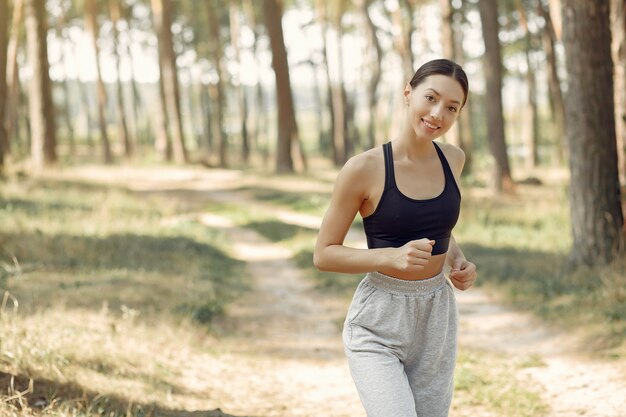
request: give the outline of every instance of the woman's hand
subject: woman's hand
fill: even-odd
[[[465,259],[459,259],[455,260],[451,268],[449,275],[451,281],[456,288],[463,291],[471,287],[476,279],[477,278],[476,265],[470,262]]]
[[[422,239],[410,241],[401,247],[397,248],[393,248],[389,267],[400,271],[407,272],[421,271],[427,265],[432,255],[431,253],[435,241],[423,237]]]

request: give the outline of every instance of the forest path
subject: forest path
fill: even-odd
[[[209,227],[220,229],[233,248],[234,256],[246,262],[247,272],[254,280],[253,290],[229,306],[225,320],[218,322],[217,329],[222,333],[225,346],[218,357],[192,357],[185,372],[189,385],[196,393],[207,392],[224,411],[239,416],[364,416],[346,364],[341,343],[341,322],[347,308],[347,300],[317,292],[299,269],[290,261],[290,250],[268,240],[252,230],[236,226],[227,218],[210,213],[199,213],[197,219]],[[550,407],[549,417],[618,417],[626,415],[626,369],[623,363],[607,362],[580,351],[580,338],[550,328],[531,315],[500,305],[483,289],[473,288],[465,292],[456,291],[461,320],[459,337],[460,345],[504,355],[515,361],[533,361],[532,365],[523,368],[515,377],[533,381]],[[320,218],[273,207],[257,201],[242,191],[242,187],[269,186],[287,190],[329,192],[332,185],[313,179],[277,178],[256,178],[237,171],[168,169],[148,173],[129,168],[116,173],[114,181],[138,192],[158,193],[178,199],[256,206],[258,210],[269,210],[283,222],[311,228],[318,227]],[[453,409],[451,417],[482,415],[477,409]],[[188,408],[207,408],[207,403],[189,403]],[[93,173],[93,180],[107,179],[96,169]],[[92,177],[88,168],[78,174],[85,179]]]

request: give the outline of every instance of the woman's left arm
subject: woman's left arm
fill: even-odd
[[[450,280],[457,289],[461,290],[465,290],[471,287],[476,279],[477,278],[476,265],[466,259],[463,253],[455,240],[453,235],[451,235],[446,260],[451,269],[449,275]]]
[[[446,258],[446,262],[451,268],[449,276],[451,281],[456,288],[460,290],[465,290],[472,286],[477,277],[476,265],[466,259],[462,251],[451,234],[449,247]],[[465,162],[465,155],[462,149],[447,143],[447,157],[454,172],[457,183],[460,186],[461,173]]]

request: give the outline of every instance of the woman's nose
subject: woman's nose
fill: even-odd
[[[441,120],[442,110],[442,109],[441,105],[436,105],[431,111],[431,117],[435,118],[433,119]]]

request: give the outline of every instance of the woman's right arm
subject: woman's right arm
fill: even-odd
[[[373,161],[371,156],[362,154],[352,158],[344,165],[337,178],[329,206],[321,225],[314,251],[314,264],[320,271],[330,271],[344,273],[363,273],[385,269],[396,269],[402,271],[420,271],[428,261],[433,245],[426,239],[412,241],[400,248],[361,249],[347,247],[343,245],[345,237],[360,207],[369,194],[372,181],[371,177],[374,170],[371,165]]]

